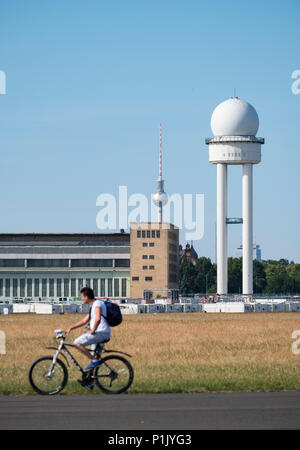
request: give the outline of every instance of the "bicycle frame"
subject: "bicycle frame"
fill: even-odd
[[[53,357],[53,361],[50,369],[50,373],[52,373],[52,371],[56,363],[57,357],[61,354],[64,358],[67,363],[68,367],[70,367],[70,365],[67,357],[65,356],[67,355],[71,360],[78,370],[83,374],[85,373],[80,365],[67,348],[67,346],[76,348],[73,344],[67,343],[65,342],[63,338],[58,348],[54,347],[45,347],[48,349],[53,349],[57,351]],[[65,355],[63,352],[67,353]]]
[[[76,348],[73,344],[65,342],[65,338],[62,338],[61,343],[60,343],[58,348],[54,347],[46,347],[46,349],[52,349],[57,351],[53,357],[53,360],[50,368],[49,375],[51,375],[57,360],[58,356],[61,354],[64,358],[65,359],[68,366],[69,368],[70,366],[69,362],[66,356],[63,352],[65,352],[79,371],[83,374],[86,375],[86,374],[80,365],[67,348],[67,346],[71,347]],[[115,350],[106,350],[103,348],[102,352],[105,353],[116,353],[123,354],[130,357],[133,356],[129,354],[121,351]],[[92,352],[94,350],[88,350],[88,351]]]

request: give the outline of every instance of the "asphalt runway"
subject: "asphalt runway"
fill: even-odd
[[[10,397],[0,396],[0,430],[28,429],[69,429],[140,430],[164,430],[223,429],[300,429],[300,391],[282,392],[257,393],[252,392],[216,393],[166,394],[132,394],[116,396],[99,395],[61,395],[50,397],[38,396]]]

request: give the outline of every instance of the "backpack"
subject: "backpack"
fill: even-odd
[[[101,300],[105,303],[107,311],[107,315],[105,317],[103,313],[103,315],[110,327],[114,327],[119,325],[122,321],[122,314],[119,305],[110,301],[105,300]],[[91,311],[92,307],[90,307],[89,311],[89,315],[91,319]]]
[[[114,327],[119,325],[122,321],[122,314],[119,305],[110,301],[105,301],[107,312],[107,316],[104,316],[108,323],[110,327]]]

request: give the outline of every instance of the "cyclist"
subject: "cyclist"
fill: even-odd
[[[63,332],[66,336],[73,330],[83,326],[90,322],[90,330],[75,339],[74,344],[76,348],[88,358],[92,360],[90,363],[83,371],[89,371],[97,367],[100,363],[98,356],[95,352],[91,353],[85,347],[91,345],[94,351],[97,345],[110,339],[111,332],[110,327],[105,317],[107,315],[107,311],[105,302],[97,299],[96,300],[92,289],[88,287],[81,288],[81,298],[84,304],[90,304],[90,312],[85,318],[73,325]],[[81,381],[77,380],[81,383]]]

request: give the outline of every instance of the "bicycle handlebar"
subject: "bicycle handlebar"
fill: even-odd
[[[55,336],[56,334],[56,339],[63,339],[64,337],[63,332],[64,331],[60,329],[56,329],[55,331],[54,329]]]

